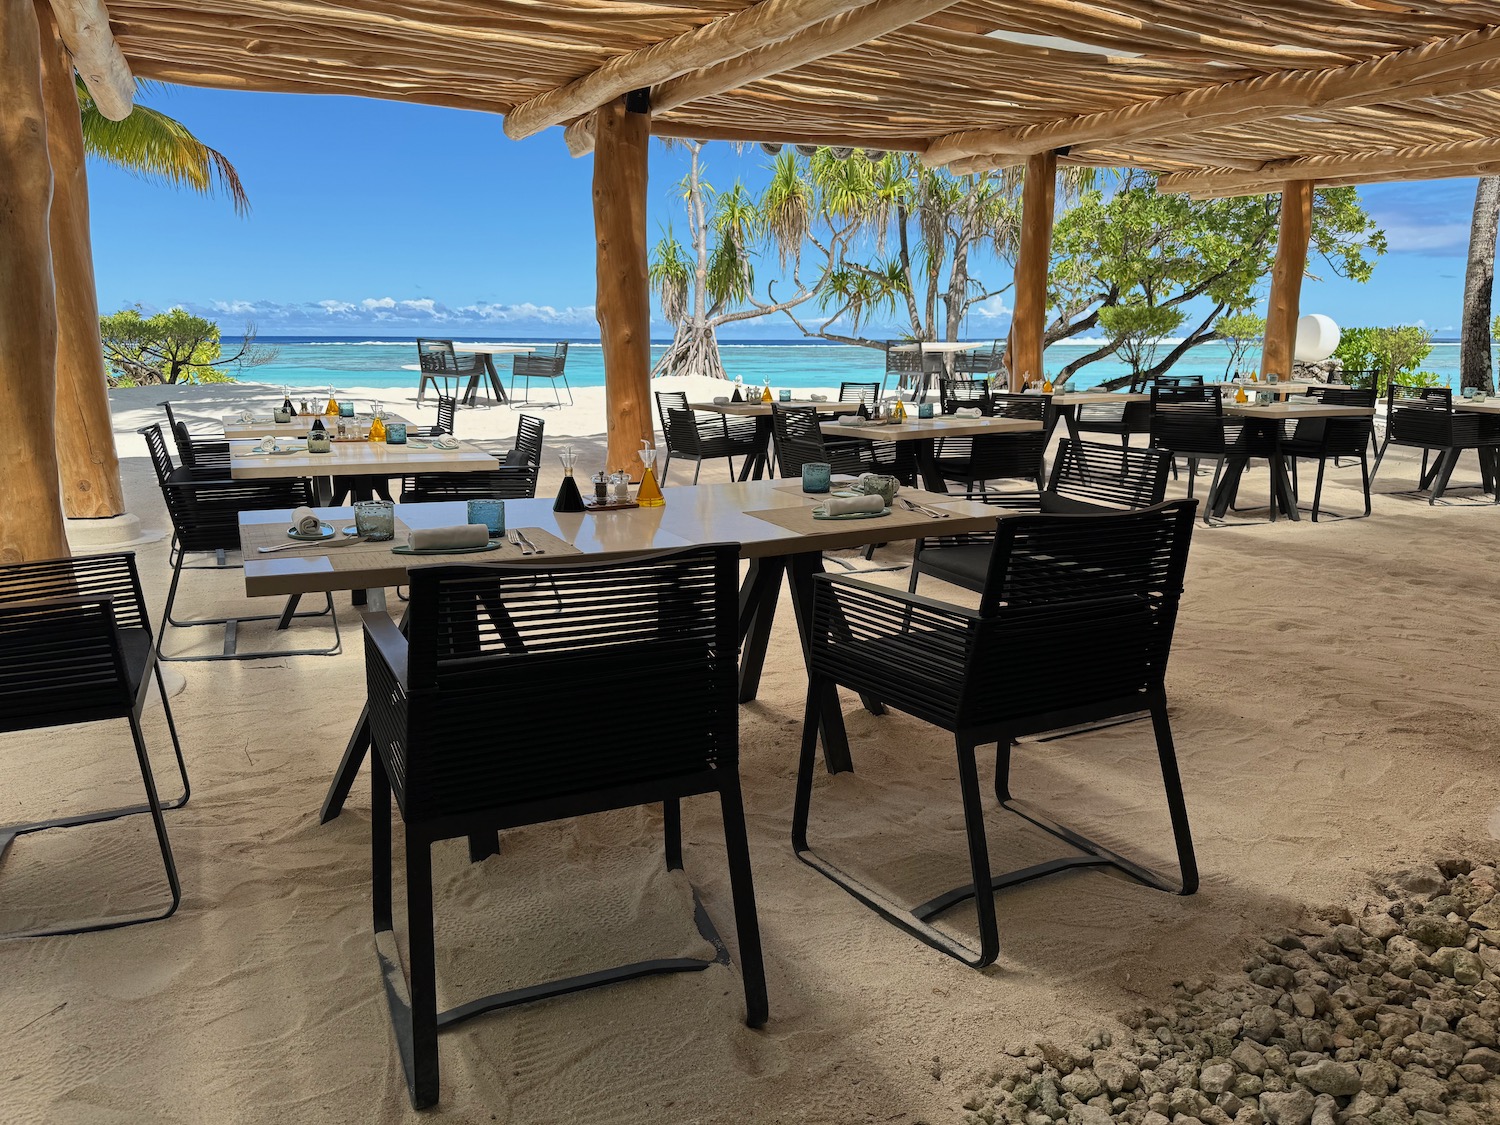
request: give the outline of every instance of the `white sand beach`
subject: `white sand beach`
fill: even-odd
[[[1373,519],[1269,524],[1263,510],[1233,513],[1228,527],[1197,528],[1167,689],[1204,886],[1181,899],[1102,873],[1071,873],[1000,894],[1001,961],[976,973],[908,938],[793,857],[788,834],[805,680],[790,604],[782,604],[759,700],[740,709],[742,767],[771,1004],[766,1027],[746,1029],[737,967],[639,981],[477,1018],[441,1036],[442,1101],[428,1121],[584,1124],[958,1123],[1006,1046],[1038,1036],[1080,1039],[1131,1007],[1164,1002],[1174,981],[1235,969],[1257,936],[1315,906],[1354,901],[1375,874],[1500,837],[1498,593],[1490,552],[1500,552],[1500,513],[1479,494],[1472,456],[1456,475],[1453,503],[1432,507],[1415,495],[1416,458],[1394,450],[1377,481]],[[173,704],[195,790],[187,807],[166,814],[186,899],[171,920],[109,933],[0,944],[0,990],[7,1024],[0,1122],[400,1122],[419,1118],[409,1107],[371,940],[369,782],[361,779],[343,816],[321,827],[317,811],[366,690],[358,617],[341,595],[342,656],[180,666],[188,685]],[[685,802],[686,874],[665,871],[657,809],[636,810],[505,832],[501,855],[470,865],[463,840],[436,849],[440,1003],[625,961],[699,950],[686,879],[692,878],[724,934],[733,935],[717,803],[704,797]],[[826,849],[909,903],[967,878],[952,749],[941,733],[899,713],[876,717],[844,697],[856,773],[818,778],[813,833]],[[1014,788],[1123,850],[1167,865],[1170,838],[1149,730],[1132,723],[1016,751]],[[124,909],[165,895],[148,824],[140,817],[22,839],[0,865],[0,930]],[[139,800],[122,724],[5,736],[0,824]],[[279,401],[280,389],[243,385],[113,391],[128,505],[151,530],[170,531],[137,427],[159,420],[164,396],[200,428],[245,404]],[[556,444],[567,436],[590,473],[602,460],[602,390],[579,389],[576,407],[549,410],[541,495],[557,487]],[[994,862],[1008,868],[1067,851],[1060,843],[996,811],[989,821]],[[238,572],[191,575],[184,613],[247,607]],[[516,412],[497,406],[459,412],[457,434],[509,444]],[[137,549],[157,625],[169,574],[166,539]],[[1331,470],[1325,508],[1358,511],[1358,469]],[[149,709],[147,730],[165,796],[174,793],[160,708]],[[425,424],[435,412],[389,392],[353,390]],[[1244,503],[1265,504],[1264,465],[1246,477]],[[669,707],[673,685],[662,682],[658,699],[609,701],[620,707]],[[972,594],[925,582],[922,591],[972,605]],[[909,543],[879,550],[881,564],[910,559]],[[960,907],[943,924],[971,936],[974,924]],[[595,705],[585,684],[556,706]],[[905,588],[903,571],[870,577]]]

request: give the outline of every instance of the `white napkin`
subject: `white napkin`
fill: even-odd
[[[841,415],[838,420],[838,424],[846,426],[857,426],[866,424],[866,419],[862,418],[856,413]]]
[[[954,417],[971,418],[979,418],[983,417],[983,412],[980,408],[974,407],[959,407],[954,412]]]
[[[488,528],[481,523],[437,528],[414,530],[410,533],[409,545],[414,550],[430,550],[475,547],[488,545],[489,539]]]
[[[442,450],[449,451],[453,451],[460,448],[460,443],[455,439],[447,437],[436,437],[431,442],[432,447]]]
[[[809,395],[809,400],[815,402],[828,402],[828,396],[826,395],[813,393]]]
[[[308,535],[318,534],[321,529],[321,522],[312,509],[306,506],[300,506],[293,511],[292,525],[301,533]]]
[[[711,401],[716,405],[724,405],[729,404],[731,400],[728,396],[715,396]]]
[[[829,516],[863,512],[882,512],[886,506],[883,498],[878,495],[866,495],[854,497],[831,497],[822,504],[825,514]]]

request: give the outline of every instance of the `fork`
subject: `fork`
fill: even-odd
[[[524,542],[518,530],[513,529],[506,532],[506,539],[513,545],[519,548],[523,556],[529,556],[532,552],[529,543]]]
[[[524,532],[517,528],[517,533],[521,538],[531,549],[534,554],[546,554],[545,549],[539,547],[524,534]]]
[[[898,497],[904,507],[911,511],[926,515],[931,518],[949,518],[950,514],[918,504],[905,497]]]

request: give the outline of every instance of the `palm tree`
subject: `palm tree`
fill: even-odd
[[[152,108],[137,103],[129,115],[120,121],[111,121],[99,111],[82,81],[75,76],[86,152],[127,172],[180,187],[184,186],[204,195],[227,194],[237,214],[248,214],[249,198],[235,168],[223,154],[200,141],[180,122]],[[141,82],[137,89],[150,90],[150,86]]]
[[[1492,353],[1491,312],[1497,232],[1500,221],[1500,176],[1484,176],[1478,182],[1472,219],[1463,308],[1460,363],[1462,387],[1476,387],[1489,393],[1494,390]]]

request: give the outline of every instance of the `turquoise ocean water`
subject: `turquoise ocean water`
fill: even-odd
[[[278,351],[274,362],[242,371],[238,377],[248,381],[303,387],[415,387],[417,374],[401,368],[416,361],[414,339],[261,337],[259,342]],[[746,384],[759,385],[769,378],[773,388],[836,387],[842,381],[877,381],[883,372],[883,354],[878,350],[824,343],[777,341],[721,344],[723,362],[731,377],[740,376]],[[603,386],[602,352],[596,341],[571,343],[566,372],[574,387]],[[1173,367],[1173,374],[1200,374],[1209,379],[1224,376],[1228,355],[1224,346],[1215,344],[1193,349]],[[1459,348],[1456,343],[1438,343],[1423,366],[1457,385]],[[1117,361],[1102,361],[1086,367],[1071,380],[1075,388],[1087,387],[1126,373],[1128,368]],[[1046,369],[1054,372],[1097,345],[1072,343],[1050,347],[1046,353]],[[548,341],[466,337],[467,342],[552,343]],[[496,364],[509,387],[510,358],[498,355]],[[665,350],[666,341],[653,344],[653,361]],[[1258,366],[1259,354],[1252,351],[1246,367]]]

